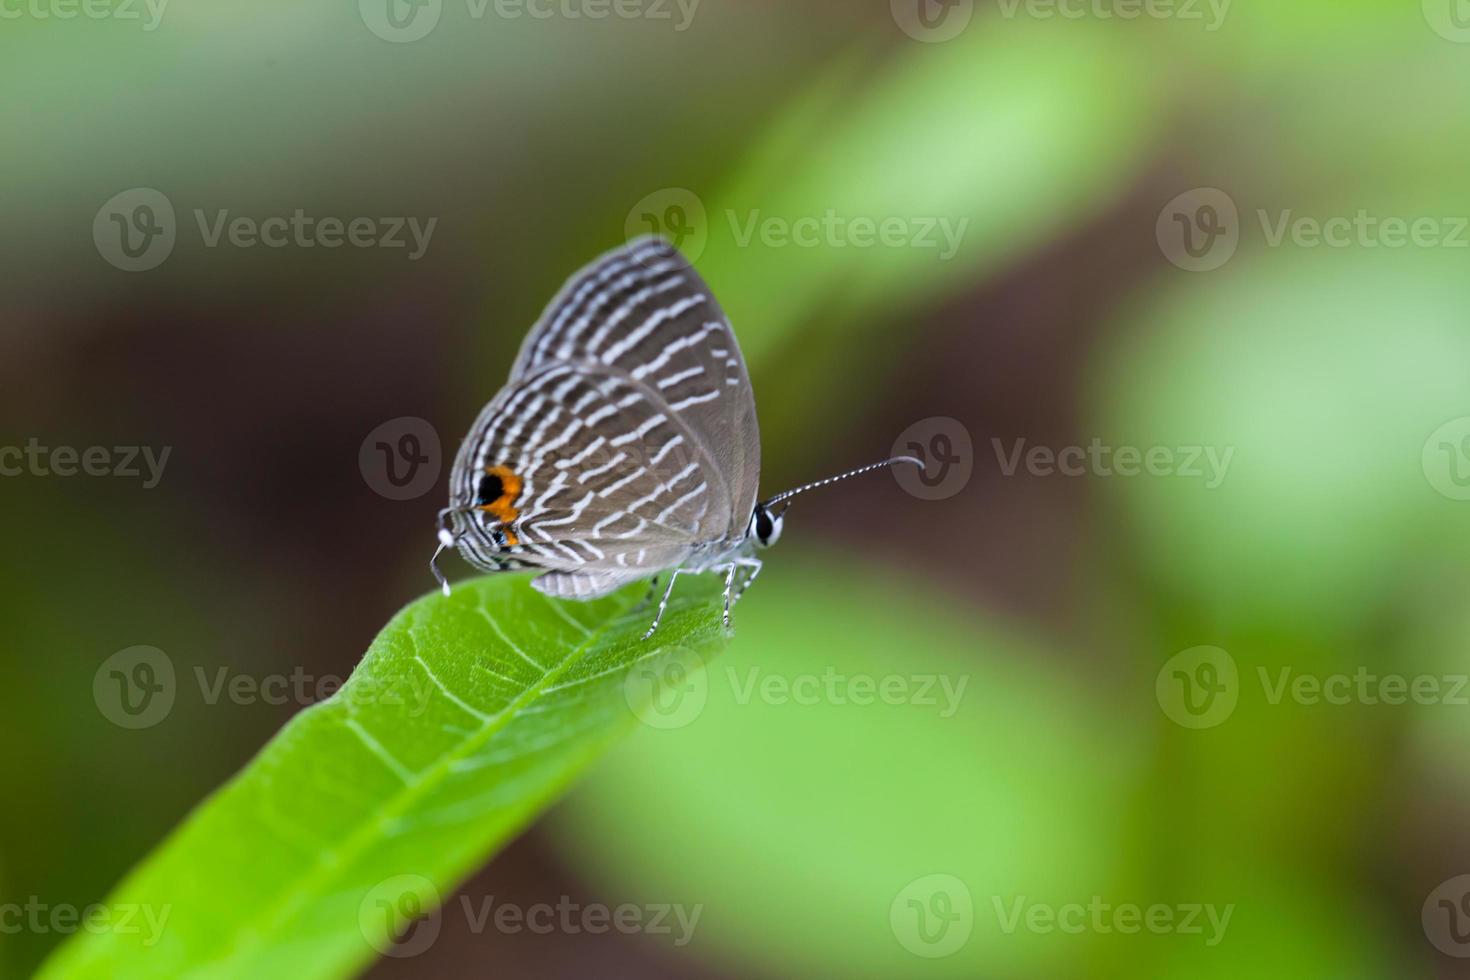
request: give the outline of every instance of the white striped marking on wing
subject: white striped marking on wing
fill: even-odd
[[[614,277],[637,265],[666,246],[656,242],[651,242],[642,248],[615,256],[600,270],[577,290],[574,296],[562,305],[552,323],[546,327],[535,348],[535,356],[537,360],[548,351],[556,335],[582,303]],[[578,335],[605,301],[624,287],[633,283],[641,275],[655,275],[679,265],[677,261],[667,260],[650,267],[637,269],[632,274],[624,276],[605,291],[598,302],[585,311],[566,338],[568,343]]]
[[[559,469],[564,469],[579,465],[588,457],[608,442],[604,436],[598,436],[581,451],[571,458],[557,461],[554,465]]]
[[[662,324],[679,316],[693,307],[706,302],[706,297],[700,293],[677,301],[671,305],[655,312],[638,327],[631,331],[620,341],[607,349],[601,356],[602,362],[610,364],[616,362],[618,358],[645,339]],[[597,346],[590,348],[595,351]]]
[[[656,519],[656,523],[660,523],[673,513],[676,509],[696,496],[705,492],[708,486],[706,482],[701,481],[695,488],[682,496],[663,510]]]
[[[719,323],[706,323],[702,332],[693,333],[674,340],[664,347],[660,355],[649,362],[634,369],[630,373],[635,380],[640,380],[648,374],[661,369],[668,364],[674,355],[705,340],[707,336],[718,328]]]
[[[550,370],[533,384],[523,386],[499,409],[486,425],[477,449],[475,470],[482,470],[489,462],[488,456],[492,449],[497,449],[507,444],[508,440],[500,438],[500,431],[507,421],[516,417],[514,414],[523,402],[531,397],[549,382],[572,373],[572,369],[568,367],[558,367]]]
[[[605,497],[609,496],[628,484],[632,482],[643,474],[643,470],[635,470],[614,483],[597,492],[597,495]]]
[[[676,434],[673,439],[669,440],[650,461],[650,466],[656,466],[675,448],[685,442],[684,437]]]
[[[617,405],[607,405],[588,416],[586,421],[589,426],[594,426],[603,420],[616,414],[618,410]]]
[[[552,402],[551,409],[535,430],[520,446],[514,471],[523,475],[523,496],[530,496],[539,468],[539,448],[548,429],[563,413],[563,409]],[[532,459],[538,459],[537,464],[532,464]]]
[[[538,515],[546,512],[549,508],[549,503],[558,493],[567,488],[568,474],[564,471],[558,471],[555,476],[543,494],[535,498],[524,498],[528,501],[523,506],[524,513],[521,522],[533,522]]]
[[[581,415],[581,413],[602,395],[595,388],[586,392],[571,406],[571,410],[574,414]]]
[[[586,424],[581,420],[574,417],[567,427],[557,436],[555,440],[542,446],[537,453],[533,466],[539,468],[545,458],[569,443],[572,439]]]
[[[617,511],[597,523],[592,529],[591,534],[594,536],[600,536],[603,530],[620,519],[634,516],[625,511]]]
[[[677,484],[696,470],[698,469],[698,462],[692,462],[672,478],[667,485],[671,487]]]
[[[549,527],[558,526],[574,523],[596,497],[597,493],[589,493],[573,505],[567,517],[537,522],[535,526],[538,530]]]
[[[642,438],[655,427],[666,422],[666,416],[656,415],[647,420],[632,432],[615,438],[610,441],[612,446],[621,446]]]
[[[634,537],[642,532],[650,523],[645,519],[639,516],[637,525],[632,529],[626,532],[614,536],[620,539],[628,539]]]
[[[671,410],[678,411],[696,404],[708,402],[720,396],[720,390],[715,390],[704,394],[689,397],[669,406]]]
[[[652,297],[669,292],[684,285],[686,281],[682,274],[674,274],[667,279],[637,291],[622,305],[605,319],[594,334],[586,341],[585,350],[595,353],[619,325],[630,316],[634,309]],[[564,344],[563,349],[568,357],[571,352],[568,345]]]
[[[681,371],[657,381],[657,389],[664,390],[691,378],[696,377],[705,373],[705,368],[701,365]]]
[[[604,473],[628,459],[628,455],[624,452],[620,451],[611,461],[601,466],[585,472],[579,477],[579,482],[586,483],[588,480]]]

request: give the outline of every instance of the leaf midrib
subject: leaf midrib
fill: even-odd
[[[215,958],[213,962],[231,962],[241,955],[255,952],[301,902],[310,896],[320,894],[325,885],[341,875],[370,843],[379,838],[387,820],[396,817],[427,792],[441,785],[451,763],[482,747],[511,722],[522,708],[584,657],[626,614],[626,609],[597,628],[589,628],[585,640],[528,687],[524,692],[451,751],[443,754],[411,784],[406,784],[394,793],[389,804],[378,809],[375,816],[347,838],[343,845],[327,852],[337,860],[327,865],[319,855],[309,874],[299,877],[295,886],[281,895],[279,899],[236,930],[234,944]],[[405,625],[405,634],[411,636],[417,622],[418,610],[411,605],[407,610],[411,617]],[[493,619],[491,612],[477,601],[483,614]],[[508,646],[512,645],[497,625],[497,632]],[[330,701],[308,711],[326,709]],[[84,964],[97,961],[95,955],[84,960]],[[257,929],[258,924],[268,920],[268,925]],[[346,685],[332,700],[347,690]],[[307,716],[304,711],[296,723]]]

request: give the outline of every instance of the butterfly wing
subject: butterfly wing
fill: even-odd
[[[685,560],[700,547],[742,535],[758,490],[759,436],[749,378],[728,321],[708,288],[678,252],[662,240],[644,239],[608,253],[571,278],[527,336],[506,386],[482,413],[460,451],[452,479],[451,497],[459,547],[465,558],[482,569],[539,568],[551,572],[534,583],[548,594],[590,599]]]
[[[705,527],[706,540],[726,540],[743,533],[756,500],[760,467],[760,440],[752,388],[745,362],[725,313],[701,277],[672,245],[659,238],[642,238],[606,254],[573,276],[550,304],[524,342],[511,375],[513,382],[553,364],[587,364],[620,374],[640,384],[664,403],[661,409],[682,420],[710,471],[710,480],[725,484],[727,509],[717,516],[724,524]]]
[[[689,427],[645,387],[617,371],[596,366],[556,363],[510,382],[486,408],[460,451],[453,474],[452,496],[459,547],[466,560],[485,570],[532,567],[600,580],[552,578],[540,586],[587,599],[684,560],[711,532],[729,506],[723,484],[712,478]]]

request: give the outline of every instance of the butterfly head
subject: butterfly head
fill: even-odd
[[[784,519],[784,514],[775,514],[763,503],[756,503],[747,532],[748,537],[762,548],[769,547],[775,544],[781,536]]]
[[[503,570],[520,566],[510,553],[522,543],[516,531],[516,523],[521,516],[520,499],[525,485],[522,477],[505,465],[494,465],[472,474],[456,490],[450,506],[440,511],[437,534],[439,544],[430,565],[445,594],[449,595],[449,586],[437,566],[437,559],[444,550],[458,550],[469,563],[485,571]]]

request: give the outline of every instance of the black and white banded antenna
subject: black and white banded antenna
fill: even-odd
[[[879,462],[856,468],[852,470],[780,493],[760,503],[760,506],[768,511],[771,507],[785,502],[798,495],[877,470],[903,463],[913,464],[921,468],[925,465],[922,460],[911,456],[898,456]],[[781,516],[790,505],[788,504],[781,509],[780,513],[772,516]]]

